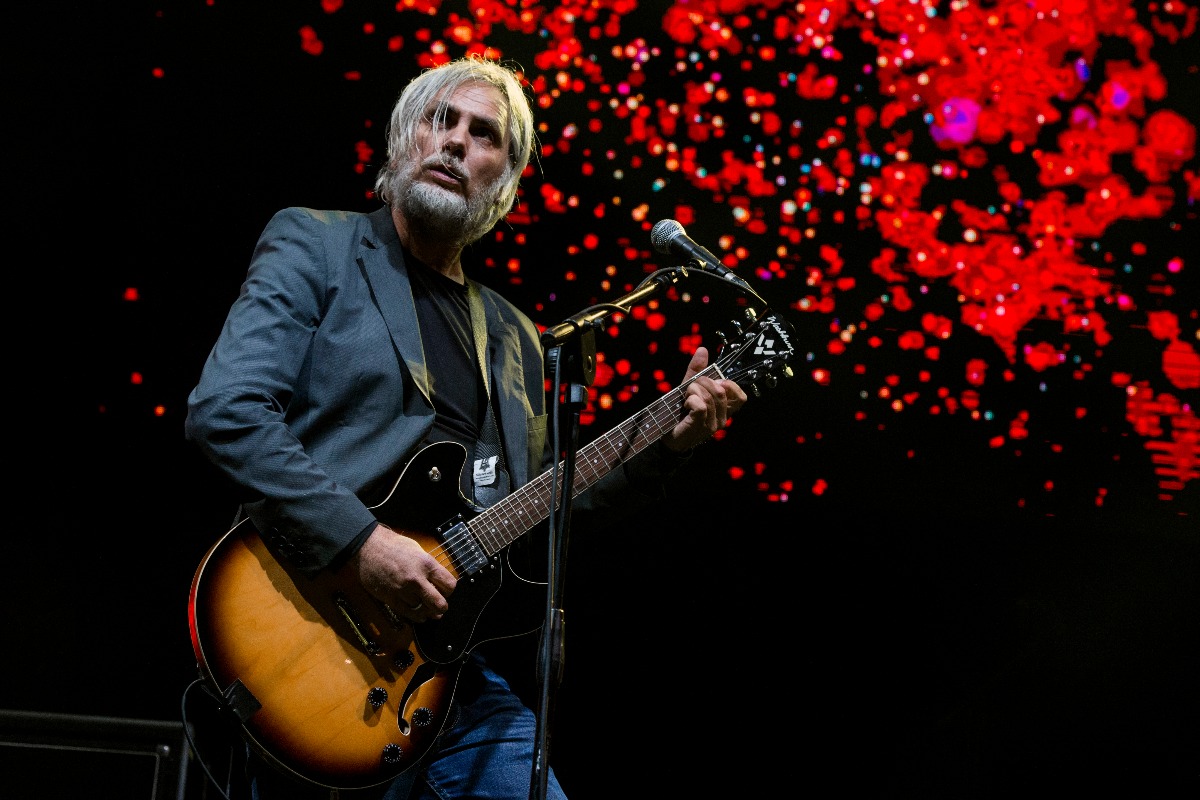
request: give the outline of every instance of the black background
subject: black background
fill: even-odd
[[[567,666],[553,729],[552,760],[570,797],[773,795],[778,788],[871,796],[998,796],[1031,790],[1182,798],[1200,787],[1197,486],[1191,485],[1171,503],[1159,500],[1144,449],[1118,428],[1083,432],[1058,454],[1031,448],[1023,460],[990,449],[965,421],[897,417],[884,428],[854,425],[842,399],[795,380],[746,406],[726,440],[704,446],[670,502],[607,539],[572,540],[567,572]],[[364,132],[359,114],[382,118],[403,80],[347,84],[327,65],[293,56],[300,13],[178,3],[172,26],[155,25],[153,6],[118,9],[77,4],[29,29],[35,46],[10,125],[29,137],[14,154],[31,192],[10,233],[24,254],[20,278],[33,284],[13,299],[10,348],[23,368],[9,385],[10,515],[5,572],[5,650],[0,708],[178,720],[183,690],[197,676],[185,616],[192,571],[233,515],[231,494],[182,437],[183,404],[245,269],[254,240],[274,209],[287,205],[373,209],[352,176],[346,143],[368,136],[382,148],[382,130]],[[802,450],[832,487],[820,498],[798,485],[787,503],[769,503],[749,482],[726,479],[728,464],[794,457],[778,421],[800,414],[832,434]],[[521,691],[532,692],[532,641],[500,651]],[[1053,399],[1064,419],[1081,402],[1101,413],[1103,401],[1067,387]],[[1053,500],[1036,492],[1046,471],[1058,477]],[[1096,484],[1115,487],[1102,508],[1091,503]],[[169,64],[166,82],[148,74],[155,63]],[[128,286],[139,287],[138,303],[121,300]]]

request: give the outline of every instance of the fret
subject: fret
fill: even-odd
[[[572,497],[577,496],[611,472],[656,442],[678,423],[687,383],[677,387],[581,449],[577,455]],[[554,470],[548,470],[484,511],[466,524],[487,554],[493,555],[549,517],[552,499],[561,501],[561,488],[552,486]],[[709,365],[694,377],[706,376],[716,379],[727,377],[717,361]],[[773,324],[786,346],[789,338],[779,322]],[[791,352],[790,346],[777,354],[784,362]],[[560,476],[565,462],[558,462]],[[746,344],[755,339],[750,335]]]

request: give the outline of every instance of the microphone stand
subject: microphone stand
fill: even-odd
[[[593,306],[544,331],[541,338],[548,365],[554,366],[554,411],[551,430],[556,454],[554,473],[555,498],[550,507],[546,614],[539,647],[538,677],[540,682],[535,749],[532,765],[530,791],[530,800],[545,800],[548,786],[549,764],[549,725],[555,694],[561,682],[564,664],[565,624],[562,602],[564,586],[562,565],[565,561],[572,508],[580,413],[586,407],[588,390],[595,378],[596,364],[595,332],[601,320],[613,313],[625,313],[634,305],[662,292],[688,273],[683,266],[654,272],[634,290],[613,302]],[[560,441],[561,414],[558,400],[564,396],[569,413],[565,453]],[[560,478],[558,455],[563,455]]]

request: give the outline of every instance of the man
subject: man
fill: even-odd
[[[408,85],[392,110],[386,161],[375,187],[386,206],[368,214],[291,208],[276,213],[259,239],[246,279],[190,397],[185,433],[242,492],[242,511],[280,558],[307,577],[347,569],[371,595],[414,624],[442,619],[453,603],[457,579],[423,544],[377,520],[371,503],[379,503],[408,459],[431,442],[458,441],[470,455],[460,477],[463,494],[484,507],[544,472],[556,456],[548,447],[544,358],[536,325],[501,296],[465,277],[461,256],[464,248],[484,235],[511,210],[535,141],[530,105],[514,72],[493,62],[468,57],[424,72]],[[476,652],[465,663],[455,696],[455,713],[423,761],[372,795],[399,798],[528,798],[536,718]],[[576,521],[619,505],[627,509],[662,496],[663,484],[693,447],[721,428],[747,397],[735,382],[696,375],[707,365],[707,351],[698,348],[684,374],[688,384],[677,424],[655,444],[602,479],[574,502]],[[251,758],[248,770],[254,798],[300,797],[307,788]],[[497,430],[499,458],[479,452],[490,431]],[[547,795],[564,797],[551,772]]]

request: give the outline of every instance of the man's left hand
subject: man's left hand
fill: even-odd
[[[703,442],[726,425],[729,418],[747,401],[747,394],[732,380],[698,376],[708,365],[708,350],[701,345],[694,353],[686,371],[683,383],[687,384],[681,411],[682,417],[672,430],[664,436],[663,441],[666,447],[673,452],[683,452]]]

